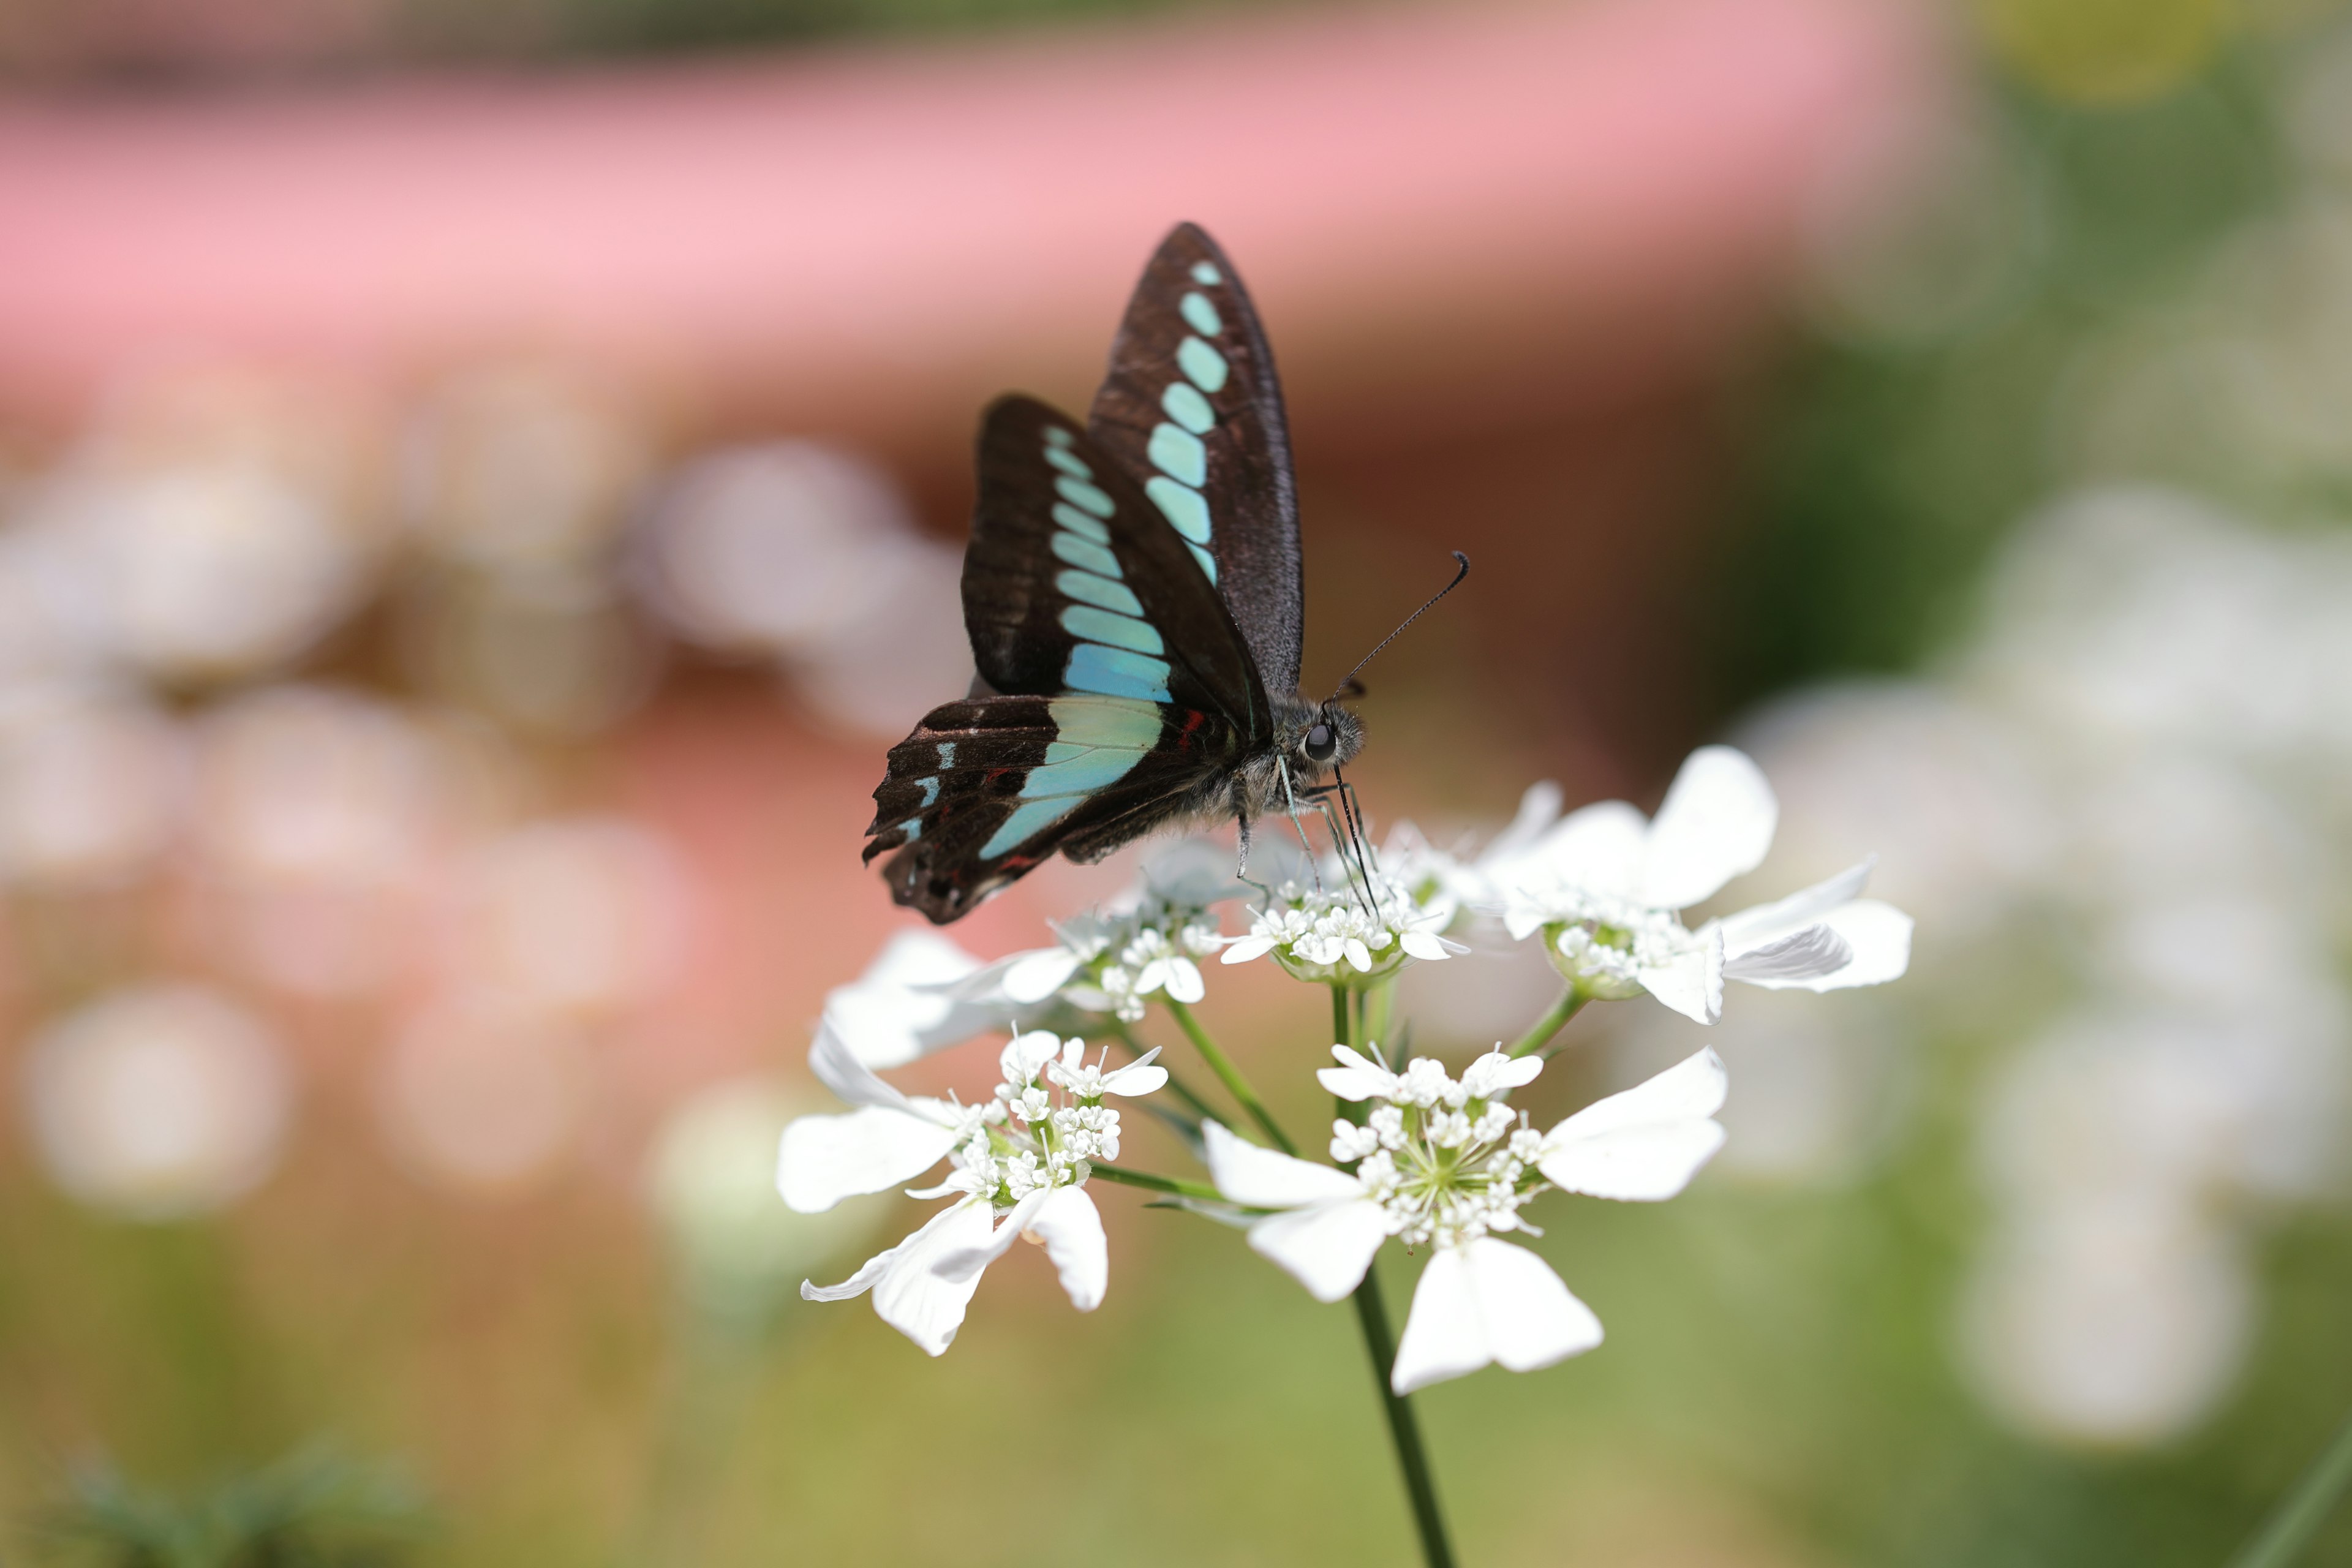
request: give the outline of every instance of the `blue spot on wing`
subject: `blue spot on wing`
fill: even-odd
[[[1164,645],[1159,632],[1144,620],[1085,605],[1066,606],[1059,617],[1063,628],[1073,636],[1093,642],[1154,655],[1164,652]]]
[[[1065,671],[1065,685],[1074,690],[1159,702],[1171,700],[1168,682],[1172,667],[1165,660],[1135,652],[1083,642],[1073,647]]]

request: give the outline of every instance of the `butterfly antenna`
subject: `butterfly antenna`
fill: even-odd
[[[1370,879],[1372,868],[1368,840],[1353,795],[1339,769],[1334,767],[1334,780],[1343,818],[1347,824],[1353,845],[1357,865],[1368,893],[1373,891]],[[1366,911],[1376,916],[1377,909]]]
[[[1455,551],[1451,552],[1458,566],[1457,573],[1449,584],[1413,612],[1354,667],[1335,689],[1335,699],[1354,682],[1359,672],[1409,626],[1450,593],[1466,577],[1470,563],[1465,553]]]

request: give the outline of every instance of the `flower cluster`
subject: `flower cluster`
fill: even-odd
[[[1007,993],[1057,994],[1074,1006],[1132,1023],[1145,1017],[1148,997],[1163,991],[1171,999],[1190,1005],[1202,999],[1205,987],[1196,961],[1216,952],[1224,942],[1214,920],[1202,910],[1150,902],[1120,917],[1085,916],[1056,930],[1062,947],[1027,955],[1017,977],[1008,970],[1004,987]]]
[[[1249,1246],[1296,1277],[1318,1300],[1334,1301],[1357,1289],[1387,1237],[1432,1247],[1390,1375],[1400,1394],[1496,1363],[1517,1372],[1548,1365],[1600,1343],[1601,1323],[1536,1254],[1496,1238],[1496,1233],[1533,1233],[1517,1211],[1549,1188],[1630,1201],[1657,1201],[1677,1194],[1721,1144],[1725,1075],[1713,1051],[1703,1051],[1637,1088],[1605,1099],[1538,1134],[1503,1102],[1540,1073],[1541,1060],[1488,1052],[1454,1079],[1433,1058],[1414,1058],[1399,1073],[1339,1045],[1318,1079],[1340,1100],[1370,1107],[1364,1122],[1335,1122],[1331,1153],[1352,1173],[1264,1149],[1212,1124],[1203,1127],[1208,1162],[1218,1191],[1232,1203],[1265,1214],[1250,1226]]]
[[[1459,949],[1439,934],[1454,920],[1460,905],[1433,879],[1412,885],[1350,863],[1331,879],[1336,887],[1304,888],[1293,879],[1280,884],[1255,916],[1250,932],[1227,945],[1220,962],[1230,965],[1269,955],[1293,977],[1321,984],[1339,983],[1360,987],[1389,979],[1411,959],[1443,960]]]
[[[1358,1180],[1387,1215],[1388,1232],[1408,1246],[1459,1246],[1491,1232],[1521,1228],[1516,1211],[1533,1194],[1538,1180],[1530,1171],[1543,1140],[1503,1102],[1509,1090],[1538,1076],[1541,1061],[1491,1053],[1477,1059],[1457,1081],[1434,1058],[1415,1058],[1397,1074],[1341,1045],[1333,1050],[1343,1065],[1318,1074],[1324,1086],[1344,1100],[1373,1102],[1365,1121],[1335,1121],[1330,1150],[1334,1162],[1355,1165]]]
[[[803,1117],[785,1128],[779,1153],[778,1185],[787,1205],[801,1213],[824,1213],[845,1197],[899,1186],[947,1158],[951,1172],[940,1185],[908,1195],[955,1199],[912,1235],[873,1258],[839,1286],[802,1285],[804,1299],[835,1301],[872,1291],[877,1313],[931,1355],[940,1354],[953,1340],[983,1269],[1025,1235],[1044,1245],[1074,1306],[1087,1311],[1099,1304],[1108,1283],[1108,1251],[1099,1215],[1085,1189],[1094,1163],[1117,1158],[1120,1119],[1105,1098],[1151,1093],[1168,1076],[1147,1057],[1115,1068],[1085,1059],[1085,1043],[1037,1031],[1014,1037],[999,1056],[1003,1079],[989,1101],[975,1107],[900,1093],[867,1068],[828,1021],[821,1026],[809,1060],[819,1079],[856,1109],[844,1115]]]
[[[1861,898],[1873,860],[1785,899],[1688,929],[1679,915],[1762,862],[1779,818],[1777,801],[1756,763],[1731,748],[1711,745],[1691,754],[1653,820],[1624,802],[1603,802],[1547,823],[1559,795],[1532,792],[1506,847],[1499,845],[1476,863],[1475,875],[1515,941],[1540,932],[1552,964],[1587,999],[1618,999],[1645,992],[1702,1024],[1719,1017],[1724,981],[1820,991],[1880,984],[1901,976],[1908,963],[1912,921],[1891,905]]]
[[[1228,965],[1267,956],[1298,980],[1365,992],[1387,985],[1411,960],[1443,960],[1471,950],[1444,933],[1485,916],[1519,941],[1536,935],[1570,988],[1557,1016],[1585,1001],[1647,994],[1703,1023],[1718,1016],[1724,980],[1822,990],[1889,981],[1907,965],[1910,920],[1861,895],[1872,863],[1777,902],[1691,927],[1681,915],[1763,860],[1779,808],[1759,769],[1738,752],[1709,746],[1688,759],[1654,820],[1619,801],[1563,815],[1555,785],[1530,789],[1514,823],[1476,855],[1445,853],[1402,827],[1383,852],[1283,866],[1244,936],[1223,937],[1211,910],[1241,891],[1227,851],[1196,839],[1159,858],[1127,903],[1058,925],[1054,944],[983,964],[931,932],[903,932],[864,979],[830,995],[811,1065],[856,1110],[798,1121],[784,1132],[778,1177],[787,1203],[808,1213],[904,1183],[944,1159],[947,1179],[919,1195],[952,1200],[915,1233],[835,1287],[803,1286],[814,1300],[872,1293],[877,1313],[935,1355],[948,1345],[985,1266],[1024,1235],[1042,1243],[1081,1310],[1100,1301],[1108,1267],[1100,1218],[1086,1191],[1091,1174],[1120,1155],[1121,1119],[1107,1098],[1148,1093],[1168,1081],[1150,1055],[1118,1068],[1043,1025],[1084,1031],[1086,1015],[1138,1022],[1154,994],[1188,1006],[1203,996],[1201,960],[1218,950]],[[1526,1206],[1550,1190],[1650,1202],[1677,1194],[1722,1143],[1723,1069],[1711,1050],[1539,1131],[1508,1100],[1542,1072],[1541,1058],[1488,1052],[1455,1076],[1433,1058],[1394,1067],[1340,1043],[1319,1082],[1355,1111],[1333,1122],[1328,1165],[1250,1143],[1210,1114],[1197,1125],[1213,1187],[1121,1171],[1200,1208],[1237,1210],[1254,1247],[1328,1302],[1357,1289],[1384,1241],[1430,1252],[1390,1374],[1400,1394],[1492,1363],[1528,1371],[1597,1345],[1601,1326],[1539,1257],[1507,1239],[1534,1235]],[[977,1107],[901,1096],[872,1070],[1002,1030],[1002,1083]],[[1272,1131],[1273,1122],[1232,1065],[1188,1016],[1185,1029],[1237,1100]]]

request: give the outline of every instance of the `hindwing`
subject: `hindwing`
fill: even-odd
[[[1187,542],[1234,615],[1266,685],[1286,692],[1297,685],[1303,642],[1303,575],[1294,478],[1283,402],[1270,350],[1248,296],[1229,260],[1203,230],[1187,222],[1171,230],[1149,263],[1119,326],[1107,375],[1089,413],[1089,427],[1099,444],[1141,481],[1148,497]]]
[[[940,924],[957,919],[991,893],[1062,849],[1076,859],[1092,860],[1182,811],[1204,780],[1230,770],[1241,752],[1239,735],[1221,715],[1131,697],[1074,691],[1055,696],[982,696],[940,706],[890,752],[864,858],[895,851],[884,872],[894,897]]]

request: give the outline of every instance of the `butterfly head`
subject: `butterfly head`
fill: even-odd
[[[1328,771],[1352,760],[1362,747],[1363,735],[1361,720],[1332,700],[1310,710],[1298,729],[1291,751],[1301,773],[1309,778],[1318,779]]]

